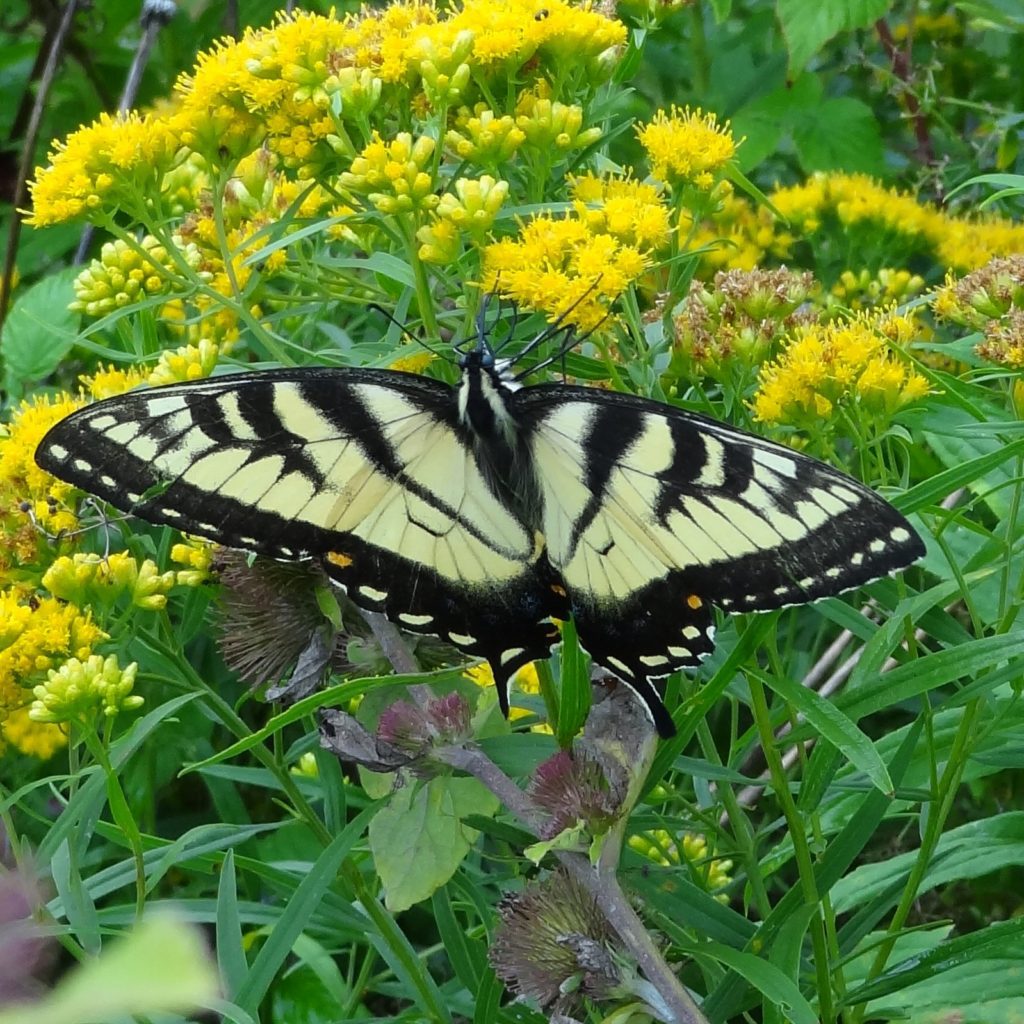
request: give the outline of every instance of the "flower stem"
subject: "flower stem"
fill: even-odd
[[[827,937],[811,854],[800,815],[789,789],[789,780],[777,747],[769,709],[764,688],[760,680],[753,674],[747,674],[752,710],[771,778],[774,792],[788,824],[805,905],[815,908],[815,914],[810,923],[810,929],[820,1017],[825,1024],[835,1020],[835,1010],[832,1000],[832,984],[830,975]]]

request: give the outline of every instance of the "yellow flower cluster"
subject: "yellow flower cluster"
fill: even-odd
[[[68,739],[65,730],[56,724],[35,722],[29,716],[29,707],[25,706],[12,711],[7,718],[0,722],[0,737],[20,752],[45,760],[51,757],[67,745]]]
[[[31,685],[38,676],[70,657],[85,658],[90,656],[93,646],[106,638],[106,634],[93,622],[91,614],[51,597],[39,597],[35,594],[11,587],[0,592],[0,717],[24,704],[25,687]]]
[[[992,259],[982,267],[958,280],[951,274],[947,275],[946,283],[932,295],[932,308],[937,318],[986,335],[975,348],[982,357],[1014,369],[1024,368],[1024,254]]]
[[[594,328],[607,316],[609,305],[652,265],[655,251],[667,243],[670,233],[669,212],[655,188],[627,177],[585,175],[572,180],[573,214],[562,219],[540,215],[522,226],[518,238],[498,240],[484,249],[483,288],[504,294],[528,308],[542,311],[552,320],[573,308],[566,321],[585,331]]]
[[[809,325],[799,329],[785,346],[777,360],[761,368],[759,386],[752,403],[755,418],[761,422],[817,428],[844,407],[856,406],[871,418],[885,422],[900,408],[925,396],[929,390],[928,381],[894,353],[895,343],[904,344],[912,338],[917,328],[912,318],[883,311],[820,325]]]
[[[108,718],[114,717],[121,711],[136,709],[144,703],[144,698],[131,694],[138,669],[137,663],[133,662],[121,669],[116,655],[92,655],[85,659],[71,658],[58,668],[49,670],[47,681],[33,688],[34,700],[29,711],[29,718],[38,723],[56,723],[74,721],[86,721],[98,714]]]
[[[568,314],[564,322],[573,324],[585,331],[593,329],[608,316],[607,304],[617,297],[651,265],[650,255],[634,246],[621,244],[612,234],[593,233],[582,220],[572,217],[561,219],[540,215],[524,225],[517,239],[504,239],[488,245],[484,252],[483,288],[488,291],[499,291],[525,307],[544,312],[550,320]]]
[[[642,250],[656,251],[668,243],[671,232],[670,214],[655,186],[634,180],[630,177],[586,174],[571,179],[571,195],[575,212],[591,232],[609,234],[621,243]]]
[[[721,891],[732,882],[733,860],[725,858],[716,858],[710,855],[706,838],[698,834],[685,832],[674,835],[662,829],[632,834],[627,841],[629,847],[648,859],[664,867],[672,867],[685,863],[689,866],[691,874],[706,891],[716,894],[715,899],[728,904],[729,896]]]
[[[35,397],[16,408],[8,429],[0,428],[0,561],[0,572],[10,568],[12,559],[19,564],[30,564],[36,559],[41,538],[38,527],[52,534],[74,530],[78,522],[75,512],[77,491],[68,484],[56,480],[36,465],[34,455],[37,446],[49,428],[79,407],[82,403],[65,394],[51,397]]]
[[[158,194],[163,173],[169,168],[178,146],[171,123],[161,116],[131,113],[114,117],[104,114],[95,122],[72,133],[64,143],[58,143],[49,155],[50,167],[38,173],[31,187],[33,212],[27,223],[43,226],[84,217],[94,221],[105,219],[126,203],[129,209],[136,207],[144,194]]]
[[[127,552],[112,553],[106,556],[80,552],[70,556],[61,556],[52,563],[42,577],[42,583],[54,597],[85,607],[95,606],[108,607],[123,595],[127,595],[134,606],[147,610],[159,610],[167,605],[166,593],[176,584],[175,572],[160,573],[155,563],[149,559],[139,562]]]
[[[478,179],[458,178],[455,182],[455,194],[447,193],[439,198],[434,221],[417,230],[417,238],[421,243],[419,257],[427,263],[444,264],[452,262],[458,255],[462,237],[466,236],[478,244],[483,243],[509,192],[509,182],[497,181],[487,174]]]
[[[417,209],[430,210],[437,206],[439,199],[434,193],[434,179],[431,172],[435,141],[428,136],[422,136],[414,141],[410,133],[400,132],[391,142],[384,142],[376,131],[372,140],[352,162],[350,170],[340,176],[340,184],[352,193],[365,196],[376,209],[385,214],[405,214]]]
[[[186,536],[182,541],[172,546],[170,554],[171,560],[186,567],[175,572],[177,585],[185,586],[199,586],[210,578],[213,559],[216,546],[210,542],[200,538]]]
[[[100,258],[92,260],[89,266],[78,275],[73,283],[77,301],[70,304],[69,309],[97,318],[149,296],[166,294],[174,290],[176,278],[174,264],[163,245],[151,235],[146,235],[136,248],[119,239],[102,245]],[[198,268],[200,260],[199,250],[193,245],[186,245],[179,252],[179,257],[194,269]]]
[[[715,113],[705,113],[699,108],[692,111],[687,107],[681,111],[673,105],[669,114],[659,111],[653,120],[637,129],[638,138],[650,158],[653,175],[674,189],[691,185],[703,191],[709,191],[735,156],[736,144],[727,124],[719,125]]]
[[[588,7],[555,0],[470,0],[449,14],[419,0],[401,0],[377,12],[367,9],[342,19],[301,12],[282,16],[271,27],[247,30],[240,40],[224,40],[199,57],[193,73],[180,77],[172,101],[159,113],[108,118],[75,132],[51,154],[49,167],[38,171],[32,190],[34,208],[31,223],[43,226],[81,217],[103,221],[120,206],[137,211],[141,195],[165,195],[172,207],[198,195],[212,170],[257,152],[262,145],[303,180],[329,170],[340,170],[363,143],[371,142],[369,116],[381,102],[399,110],[418,92],[429,106],[474,105],[484,100],[495,76],[511,80],[521,68],[526,109],[519,111],[540,145],[588,144],[575,110],[532,89],[541,80],[569,81],[574,70],[597,82],[610,73],[626,36],[625,26]]]

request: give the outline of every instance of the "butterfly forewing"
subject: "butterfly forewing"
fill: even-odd
[[[41,444],[37,458],[43,468],[144,519],[277,558],[318,558],[360,607],[381,611],[409,630],[436,634],[493,664],[504,704],[508,678],[524,664],[546,655],[556,635],[548,616],[567,613],[552,582],[539,537],[495,496],[456,429],[457,409],[454,391],[440,382],[395,372],[308,370],[234,375],[194,384],[137,391],[90,406],[55,426]]]

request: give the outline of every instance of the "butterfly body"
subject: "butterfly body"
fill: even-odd
[[[559,384],[521,385],[485,343],[462,355],[458,386],[398,371],[314,368],[233,374],[194,383],[139,390],[89,406],[56,425],[40,444],[36,459],[43,468],[135,516],[279,559],[317,559],[358,606],[383,612],[404,629],[435,634],[491,664],[505,711],[509,679],[520,667],[547,655],[560,634],[552,621],[574,616],[581,643],[596,661],[638,690],[663,736],[673,725],[651,680],[700,662],[713,648],[712,604],[730,611],[764,610],[810,600],[856,586],[907,565],[924,551],[906,519],[869,489],[822,463],[712,420],[631,395]]]

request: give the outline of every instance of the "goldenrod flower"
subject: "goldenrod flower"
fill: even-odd
[[[865,267],[858,271],[844,270],[831,290],[831,294],[847,308],[852,310],[903,303],[923,291],[925,284],[923,277],[905,269],[883,268],[874,274]]]
[[[83,661],[72,657],[57,669],[49,669],[47,682],[33,687],[34,699],[28,715],[34,722],[51,723],[87,720],[96,714],[114,718],[120,711],[133,710],[144,704],[144,699],[131,693],[138,670],[138,664],[133,662],[123,668],[119,667],[117,656],[92,655]]]
[[[421,372],[437,358],[432,352],[422,351],[405,356],[401,356],[390,363],[389,368],[393,370],[417,374]]]
[[[662,201],[657,188],[650,184],[636,181],[627,175],[623,177],[608,175],[601,177],[591,174],[571,178],[571,195],[576,213],[592,232],[610,234],[622,243],[643,250],[656,250],[667,244],[671,233],[669,209]]]
[[[699,834],[684,832],[673,835],[662,829],[632,834],[627,841],[629,847],[648,859],[664,867],[672,867],[685,863],[689,866],[691,875],[706,891],[713,893],[719,902],[729,903],[728,895],[720,891],[732,882],[733,860],[710,856],[706,838]]]
[[[339,183],[353,193],[364,195],[380,212],[391,215],[435,208],[439,200],[434,193],[434,178],[426,169],[431,167],[435,143],[429,136],[422,136],[414,142],[410,133],[400,132],[391,142],[385,142],[376,132],[373,139],[352,162],[350,170],[340,176]]]
[[[989,216],[979,220],[938,214],[929,236],[941,265],[959,272],[972,271],[982,267],[993,258],[1010,256],[1024,252],[1024,224],[1004,218]]]
[[[1024,308],[1015,307],[999,320],[990,322],[985,329],[985,340],[976,346],[976,351],[984,358],[1016,370],[1024,370]]]
[[[540,82],[534,89],[521,94],[516,107],[516,124],[525,137],[526,143],[542,151],[551,150],[566,152],[575,149],[583,149],[599,140],[602,134],[601,129],[596,127],[583,130],[583,108],[578,105],[568,105],[548,98],[550,90],[545,82]]]
[[[122,394],[144,383],[146,379],[146,372],[135,365],[123,370],[109,365],[105,368],[101,367],[91,375],[83,375],[79,379],[84,389],[93,400],[100,400]]]
[[[177,585],[196,587],[210,579],[213,559],[218,546],[202,538],[185,536],[182,541],[173,545],[170,552],[171,561],[187,567],[175,571]]]
[[[173,289],[173,276],[177,273],[174,263],[161,243],[154,236],[147,235],[139,242],[145,256],[124,241],[117,240],[103,244],[100,259],[94,259],[74,280],[75,300],[68,308],[98,318],[150,295],[167,293]],[[193,270],[200,265],[200,253],[194,245],[188,245],[179,255]]]
[[[984,331],[992,320],[998,320],[1014,308],[1024,308],[1024,254],[993,258],[980,268],[958,280],[950,272],[944,284],[932,297],[932,309],[942,319],[976,331]]]
[[[90,613],[51,597],[39,597],[33,592],[9,588],[0,592],[0,716],[24,703],[24,687],[32,683],[45,671],[68,657],[87,658],[95,644],[108,637],[93,621]]]
[[[75,530],[78,522],[75,512],[79,492],[70,485],[51,476],[36,465],[34,454],[45,433],[55,424],[80,407],[81,402],[64,393],[50,397],[38,396],[17,406],[8,429],[0,428],[0,569],[8,568],[13,563],[29,564],[37,558],[42,537],[37,526],[52,534]]]
[[[761,422],[784,423],[810,428],[819,426],[821,420],[830,418],[839,405],[852,405],[881,420],[887,420],[901,407],[925,396],[929,390],[927,380],[892,354],[886,330],[894,327],[887,310],[870,316],[861,315],[853,319],[836,321],[823,326],[811,325],[798,330],[776,361],[761,368],[759,387],[753,401],[754,416]]]
[[[25,706],[14,710],[0,724],[0,734],[3,740],[22,753],[46,760],[65,747],[68,741],[66,732],[59,726],[53,724],[34,722],[29,715],[29,708]]]
[[[673,104],[669,115],[659,110],[653,120],[637,129],[638,138],[649,155],[654,176],[674,188],[691,185],[705,191],[710,190],[721,173],[735,156],[736,146],[728,124],[719,125],[715,113],[704,113],[699,107],[692,111],[687,107],[681,111]]]
[[[154,115],[141,115],[134,113],[113,116],[103,113],[98,120],[77,130],[49,153],[49,167],[37,169],[35,180],[30,185],[34,209],[26,222],[36,226],[46,226],[82,217],[94,221],[121,208],[141,206],[147,194],[159,194],[163,174],[167,170],[180,143],[173,126],[167,119]]]
[[[460,159],[475,165],[491,169],[511,159],[526,138],[524,131],[516,125],[515,118],[507,114],[500,116],[481,102],[472,113],[465,109],[461,112],[453,128],[448,131],[445,137],[446,143]]]
[[[197,345],[187,345],[172,351],[163,351],[156,365],[147,377],[147,383],[152,386],[192,381],[210,376],[217,364],[220,352],[216,342],[204,337]]]
[[[591,233],[583,222],[573,217],[558,219],[544,216],[535,218],[523,226],[518,239],[504,239],[487,246],[484,252],[483,286],[486,290],[499,291],[527,307],[542,311],[552,320],[573,308],[567,320],[586,331],[593,328],[607,317],[607,306],[650,266],[650,256],[632,246],[622,245],[611,235]]]
[[[140,563],[128,552],[118,552],[105,556],[80,552],[70,556],[63,556],[54,561],[42,578],[43,585],[56,597],[81,606],[109,606],[124,594],[128,594],[134,606],[148,610],[157,610],[166,606],[166,594],[176,583],[175,572],[160,573],[155,563],[149,558]]]
[[[416,238],[421,243],[418,252],[419,259],[426,263],[444,266],[453,263],[457,258],[461,250],[461,236],[458,228],[453,221],[435,217],[431,222],[417,229]]]
[[[698,281],[692,282],[689,292],[673,322],[675,333],[671,371],[676,376],[695,378],[709,376],[724,382],[735,378],[737,368],[740,379],[766,359],[773,347],[788,331],[817,317],[814,311],[798,312],[816,287],[812,274],[779,270],[721,271],[715,275],[713,287]]]
[[[491,227],[509,193],[509,184],[505,181],[497,181],[489,175],[483,175],[479,179],[459,178],[455,181],[455,196],[447,192],[441,197],[436,210],[437,217],[451,221],[459,230],[468,234],[477,241],[481,241]]]

